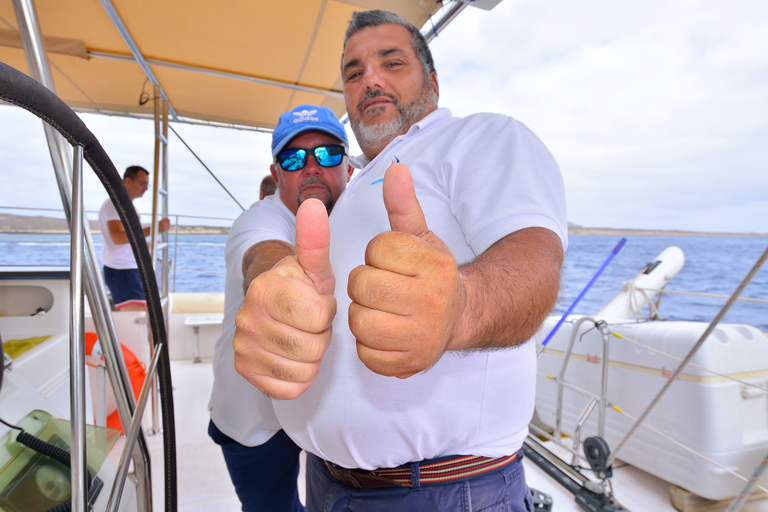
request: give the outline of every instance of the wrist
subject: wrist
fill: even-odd
[[[469,294],[471,285],[468,279],[459,268],[458,277],[458,290],[456,303],[453,313],[453,317],[455,320],[448,345],[445,350],[466,350],[471,348],[471,342],[473,338],[472,327],[473,324],[469,304]]]

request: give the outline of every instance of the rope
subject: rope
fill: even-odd
[[[699,458],[712,464],[743,481],[747,482],[750,481],[747,477],[739,474],[725,466],[713,460],[672,438],[644,422],[643,427],[670,442],[676,446],[690,453]],[[632,420],[637,422],[637,419],[622,409],[610,403],[610,407],[617,412],[626,416]],[[757,489],[768,494],[768,489],[758,485],[756,485]]]
[[[645,420],[675,380],[676,380],[704,342],[714,330],[717,325],[731,308],[735,301],[754,277],[768,258],[768,245],[745,277],[718,313],[681,363],[651,402],[646,409],[617,446],[615,450],[609,457],[608,466],[614,461],[620,451],[638,428]]]
[[[768,393],[768,389],[762,387],[725,374],[720,373],[694,363],[689,363],[690,366],[723,378],[755,389],[763,393]],[[639,341],[634,340],[616,332],[612,333],[615,337],[662,355],[676,361],[680,362],[684,360],[681,358],[645,344]]]
[[[756,482],[761,476],[768,464],[768,453],[765,457],[755,469],[754,473],[750,478],[746,487],[742,490],[740,494],[735,497],[729,505],[725,512],[736,512],[740,510],[747,498],[751,493],[753,488],[757,488],[765,492],[764,488],[756,484]]]
[[[173,127],[169,124],[168,126],[171,130],[190,152],[206,170],[239,207],[245,212],[245,209],[237,200],[232,194],[216,176],[210,169],[186,142]]]
[[[725,299],[729,296],[696,292],[678,291],[666,290],[647,288],[638,288],[636,289],[660,293],[666,293],[682,295],[686,295],[709,298]],[[748,297],[740,297],[735,300],[750,302],[761,303],[768,304],[768,299],[763,299]]]
[[[642,312],[642,307],[636,304],[635,293],[637,292],[643,295],[648,302],[649,312],[649,317],[652,318],[664,319],[661,314],[658,308],[651,297],[646,293],[646,289],[637,287],[634,281],[628,281],[622,284],[622,289],[629,293],[630,309],[637,320],[644,320],[645,318]]]

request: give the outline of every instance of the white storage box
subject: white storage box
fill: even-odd
[[[768,394],[689,365],[653,410],[645,423],[678,442],[748,478],[768,451]],[[636,418],[640,416],[677,366],[678,362],[660,353],[664,352],[684,358],[708,326],[703,322],[658,322],[611,324],[610,329],[626,339],[609,336],[608,401]],[[641,426],[619,453],[618,458],[705,498],[715,500],[731,498],[744,488],[745,482]],[[761,387],[768,390],[768,338],[756,328],[746,325],[720,324],[691,361],[698,365]],[[556,419],[557,383],[543,375],[558,376],[576,317],[570,317],[539,356],[536,406],[539,419],[550,428],[554,428]],[[565,380],[597,394],[601,387],[603,340],[593,323],[586,322],[581,325],[579,334],[592,330],[575,342]],[[575,391],[564,389],[563,433],[572,435],[578,418],[589,399]],[[606,413],[606,440],[613,451],[634,423],[629,417],[609,408]],[[598,411],[595,407],[581,434],[581,440],[597,434]],[[554,326],[558,318],[550,318],[540,330],[537,339],[540,343]],[[636,340],[656,350],[648,350],[627,341]],[[768,483],[768,475],[764,475],[761,485]]]

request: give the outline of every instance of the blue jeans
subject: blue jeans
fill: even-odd
[[[323,460],[311,454],[307,454],[307,512],[431,512],[533,512],[532,496],[525,480],[521,449],[517,459],[502,469],[467,480],[415,489],[404,487],[391,487],[367,489],[356,489],[342,484],[329,473]]]
[[[304,508],[299,499],[297,485],[299,469],[299,454],[301,449],[281,430],[263,445],[252,447],[241,445],[218,430],[214,423],[210,421],[208,433],[212,440],[221,446],[225,461],[237,494],[242,504],[242,512],[304,512]]]

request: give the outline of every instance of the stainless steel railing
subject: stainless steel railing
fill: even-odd
[[[220,267],[204,269],[191,268],[183,263],[179,264],[179,254],[178,247],[183,241],[182,237],[193,234],[184,232],[190,225],[215,228],[222,228],[222,225],[209,225],[213,223],[230,225],[234,220],[234,218],[178,214],[170,214],[172,235],[168,241],[169,286],[171,292],[177,292],[177,274],[225,274],[224,260],[220,260]],[[54,208],[41,208],[6,206],[0,205],[0,212],[6,211],[35,212],[50,212],[63,215],[63,210]],[[14,232],[20,234],[38,234],[43,235],[60,233],[43,233],[30,229],[31,230]],[[88,210],[84,212],[93,216],[98,216],[98,211]],[[66,234],[68,231],[62,220],[62,230],[60,234]],[[142,217],[149,217],[149,214],[142,214]],[[63,260],[60,264],[67,264]],[[199,222],[199,224],[192,223]]]

